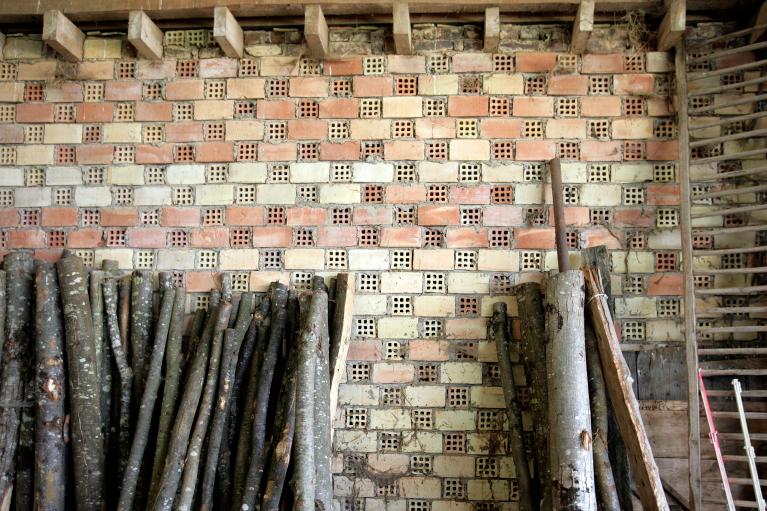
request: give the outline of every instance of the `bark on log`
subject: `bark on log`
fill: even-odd
[[[507,330],[507,316],[505,303],[495,303],[493,309],[491,339],[495,342],[501,379],[509,423],[509,442],[519,488],[519,511],[532,511],[538,507],[534,504],[531,488],[531,480],[527,455],[524,444],[523,435],[522,416],[514,385]]]
[[[35,288],[36,292],[35,306],[36,360],[36,398],[37,410],[35,438],[35,471],[34,482],[35,488],[34,507],[35,511],[59,511],[65,509],[67,481],[65,429],[66,415],[65,405],[66,397],[66,381],[64,363],[64,334],[56,271],[52,263],[37,261],[36,266]]]
[[[106,446],[109,442],[109,424],[110,420],[109,411],[109,388],[104,383],[105,378],[104,363],[104,326],[103,303],[102,285],[105,275],[103,271],[97,270],[90,271],[89,291],[91,306],[91,312],[97,361],[97,369],[99,376],[99,380],[102,420],[102,432]]]
[[[0,270],[0,367],[2,367],[3,361],[3,352],[6,339],[6,321],[7,299],[7,279],[5,270]]]
[[[584,280],[581,271],[569,271],[548,276],[545,301],[547,345],[547,361],[550,427],[552,432],[550,443],[553,509],[586,510],[596,510],[590,414],[584,332]]]
[[[315,449],[316,477],[316,506],[318,511],[331,511],[333,507],[333,492],[331,458],[332,454],[331,439],[332,418],[330,414],[330,381],[329,358],[329,328],[328,295],[323,281],[316,286],[312,298],[312,308],[320,309],[317,315],[317,331],[318,335],[317,352],[317,361],[315,367],[314,445]]]
[[[548,448],[549,444],[548,397],[547,386],[545,319],[540,285],[536,283],[524,283],[515,287],[514,292],[517,302],[521,334],[520,353],[530,391],[530,406],[533,424],[533,442],[532,451],[535,455],[534,464],[540,495],[539,494],[540,510],[551,509],[551,480]]]
[[[120,337],[122,344],[123,353],[129,356],[130,352],[129,341],[130,343],[130,317],[132,277],[131,275],[124,275],[119,281],[119,299],[118,303],[119,317],[119,325]]]
[[[149,363],[144,393],[142,397],[127,466],[122,483],[118,505],[118,511],[132,511],[137,485],[143,464],[145,450],[147,445],[158,391],[160,386],[162,369],[175,297],[176,289],[166,289],[163,294],[159,316],[155,330],[155,339]]]
[[[83,511],[101,511],[104,492],[104,446],[101,427],[100,392],[99,386],[100,376],[97,371],[97,357],[94,343],[92,319],[86,284],[88,275],[80,257],[65,257],[58,262],[57,267],[64,311],[71,414],[70,422],[77,427],[71,427],[76,508]]]
[[[137,396],[143,396],[147,370],[147,360],[149,355],[151,331],[153,316],[153,299],[154,292],[152,282],[152,274],[148,271],[136,271],[133,276],[131,290],[131,308],[130,312],[131,324],[130,338],[131,342],[132,367],[134,376],[134,391]],[[138,409],[134,413],[138,413]]]

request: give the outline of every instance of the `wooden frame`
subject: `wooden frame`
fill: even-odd
[[[58,52],[65,59],[71,61],[79,61],[83,60],[85,34],[79,29],[59,10],[50,10],[45,13],[44,18],[42,39],[47,44]]]

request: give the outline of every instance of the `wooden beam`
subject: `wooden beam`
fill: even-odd
[[[754,31],[750,38],[750,43],[753,43],[760,39],[767,29],[766,24],[767,26],[767,1],[764,1],[760,7],[753,24],[754,27],[764,27]]]
[[[49,10],[44,15],[44,22],[42,40],[69,61],[81,61],[83,58],[85,34],[79,29],[59,10]]]
[[[685,32],[686,24],[686,0],[671,0],[668,4],[666,13],[662,21],[658,31],[658,49],[661,51],[666,51],[674,47],[682,38]]]
[[[483,50],[486,52],[493,52],[497,50],[500,42],[500,11],[499,7],[487,7],[485,11],[484,38],[484,46]]]
[[[4,48],[6,40],[6,35],[0,32],[0,60],[3,60],[3,56]]]
[[[329,44],[328,27],[321,6],[317,4],[306,6],[305,13],[305,28],[304,33],[311,55],[317,58],[323,58],[329,54]]]
[[[392,14],[393,20],[393,36],[396,53],[399,54],[408,55],[413,53],[411,26],[409,8],[407,2],[398,2],[393,3],[393,10]]]
[[[335,294],[335,304],[334,316],[330,325],[330,364],[331,378],[330,401],[330,413],[331,421],[335,421],[338,399],[338,393],[345,371],[351,333],[355,284],[355,273],[344,273],[337,276]],[[331,428],[331,441],[333,434],[334,428]]]
[[[586,49],[589,38],[593,29],[595,4],[595,0],[582,0],[576,13],[572,34],[571,51],[574,53],[583,53]]]
[[[163,33],[144,11],[137,10],[130,12],[129,18],[128,37],[128,41],[134,46],[141,57],[152,60],[158,60],[162,59],[163,53],[163,41],[164,37]]]
[[[214,24],[213,37],[228,57],[233,58],[242,58],[244,49],[244,40],[243,31],[237,21],[228,8],[223,6],[214,8]]]

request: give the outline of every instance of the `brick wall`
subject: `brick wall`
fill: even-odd
[[[306,286],[313,274],[358,271],[353,341],[336,424],[335,492],[343,510],[450,511],[516,510],[514,470],[502,432],[503,402],[493,346],[486,341],[486,319],[494,302],[504,300],[516,312],[510,289],[515,283],[539,279],[556,264],[545,159],[563,157],[568,238],[575,266],[579,248],[607,244],[615,272],[612,284],[624,342],[679,341],[680,292],[676,129],[669,98],[671,64],[666,53],[640,52],[576,55],[567,54],[563,27],[506,27],[500,54],[478,52],[480,32],[470,28],[417,27],[416,47],[440,52],[413,56],[386,55],[383,29],[332,32],[335,52],[371,54],[318,62],[303,58],[298,31],[247,33],[249,57],[240,61],[221,57],[204,30],[167,32],[165,61],[136,61],[122,38],[88,37],[84,62],[74,65],[58,61],[32,37],[8,37],[0,70],[0,219],[3,250],[33,249],[39,257],[56,258],[64,246],[74,249],[92,264],[115,258],[123,269],[184,270],[192,309],[203,303],[219,272],[230,272],[236,290],[263,291],[274,278]]]

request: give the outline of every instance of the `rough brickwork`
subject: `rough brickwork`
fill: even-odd
[[[74,249],[91,264],[115,258],[123,269],[184,270],[193,308],[202,304],[219,271],[231,272],[235,290],[263,291],[274,278],[306,286],[314,274],[358,271],[358,292],[346,384],[341,386],[335,438],[335,492],[342,510],[393,511],[491,511],[516,509],[514,470],[502,430],[503,404],[494,347],[485,340],[492,302],[504,299],[515,314],[510,292],[514,283],[538,279],[556,264],[544,159],[563,157],[568,238],[575,266],[580,248],[607,243],[615,272],[612,285],[624,342],[679,341],[680,278],[675,126],[669,98],[671,63],[665,53],[564,54],[567,39],[539,34],[567,32],[549,27],[519,44],[537,51],[509,52],[515,45],[504,38],[501,54],[481,54],[470,29],[448,37],[441,27],[416,27],[418,48],[443,51],[414,57],[384,54],[383,30],[333,31],[334,50],[349,56],[319,63],[301,57],[300,32],[247,33],[248,59],[223,59],[202,30],[167,32],[165,61],[136,61],[121,38],[87,38],[83,64],[65,64],[42,51],[39,39],[9,37],[0,66],[0,217],[3,250],[33,249],[38,256],[56,258],[64,246]],[[532,29],[505,29],[504,35],[522,40]]]

